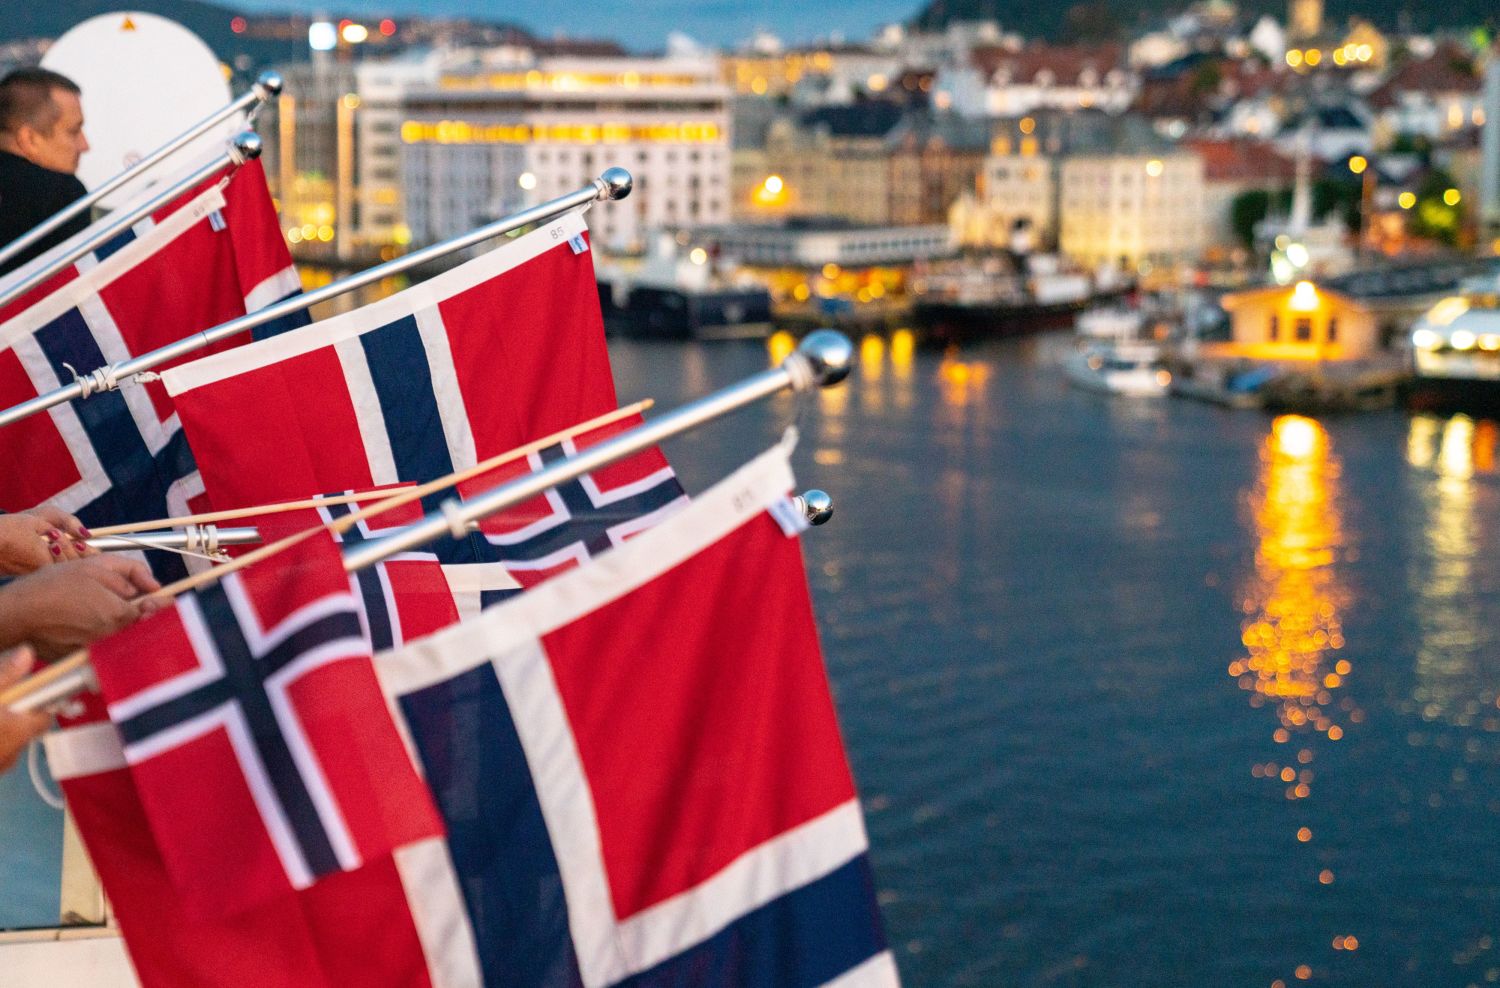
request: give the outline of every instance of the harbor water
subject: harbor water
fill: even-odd
[[[863,797],[887,931],[910,985],[1057,986],[1458,986],[1500,982],[1500,431],[1490,422],[1381,413],[1317,420],[1230,411],[1179,400],[1125,401],[1068,389],[1056,361],[1066,342],[1052,337],[929,353],[903,334],[865,338],[848,385],[799,400],[784,396],[673,442],[667,449],[690,490],[699,490],[797,424],[799,488],[823,487],[836,502],[835,518],[803,541],[846,742]],[[761,369],[791,343],[780,336],[766,345],[612,344],[621,402],[653,396],[664,409]],[[58,816],[32,796],[23,770],[0,781],[0,927],[44,923],[56,910],[55,839],[49,837]]]

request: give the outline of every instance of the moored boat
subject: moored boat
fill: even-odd
[[[1111,307],[1089,310],[1080,315],[1077,325],[1078,349],[1064,357],[1063,371],[1071,383],[1087,390],[1130,397],[1159,397],[1167,394],[1172,382],[1172,374],[1164,363],[1164,353],[1161,344],[1142,335],[1146,319],[1144,313],[1135,309]]]
[[[1500,274],[1463,282],[1459,294],[1440,301],[1415,324],[1410,335],[1413,374],[1406,403],[1416,409],[1446,412],[1470,412],[1493,415],[1500,414]]]
[[[766,288],[723,268],[702,246],[686,252],[674,236],[663,232],[653,241],[651,251],[637,265],[599,264],[598,275],[602,313],[608,333],[635,338],[678,339],[762,339],[772,330],[771,295]]]
[[[1102,298],[1117,296],[1124,286],[1103,286],[1087,273],[1070,269],[1053,255],[1036,255],[1009,264],[1002,258],[992,258],[929,274],[914,285],[912,321],[936,339],[947,341],[1010,337],[1067,328],[1084,308]]]
[[[1167,395],[1173,375],[1162,363],[1161,347],[1153,343],[1097,344],[1068,355],[1063,362],[1064,371],[1071,383],[1088,390],[1131,397],[1158,397]]]

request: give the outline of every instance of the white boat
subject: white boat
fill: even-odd
[[[1414,325],[1410,337],[1413,378],[1408,399],[1410,408],[1443,412],[1464,412],[1493,415],[1500,411],[1500,274],[1465,280],[1458,294],[1440,301]]]
[[[1156,397],[1167,395],[1172,379],[1171,372],[1163,366],[1160,345],[1148,342],[1094,343],[1067,355],[1063,361],[1064,372],[1071,383],[1087,390],[1132,397]]]
[[[1086,390],[1132,397],[1154,397],[1167,395],[1173,376],[1163,363],[1163,351],[1160,343],[1140,338],[1145,316],[1137,310],[1118,308],[1088,310],[1079,317],[1077,327],[1078,349],[1064,357],[1063,368],[1069,382]]]

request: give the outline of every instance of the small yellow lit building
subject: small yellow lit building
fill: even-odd
[[[1263,287],[1225,295],[1220,303],[1231,319],[1232,342],[1207,346],[1213,356],[1271,360],[1358,360],[1374,356],[1380,348],[1377,316],[1369,307],[1342,293],[1320,287],[1309,281],[1299,281],[1295,285]]]

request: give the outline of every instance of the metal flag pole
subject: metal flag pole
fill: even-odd
[[[344,552],[345,569],[351,572],[362,570],[392,556],[426,544],[444,536],[463,537],[472,523],[532,498],[557,485],[576,478],[785,389],[802,392],[835,384],[847,377],[852,361],[852,345],[846,336],[833,330],[820,330],[808,335],[794,352],[779,365],[702,398],[536,472],[511,481],[467,501],[445,500],[439,510],[389,535],[352,546]]]
[[[178,529],[136,532],[127,536],[96,536],[85,541],[87,545],[102,552],[130,551],[141,549],[155,549],[212,555],[224,546],[259,544],[263,540],[257,526],[220,527],[213,524],[190,524]],[[821,526],[831,519],[833,512],[833,499],[823,490],[811,489],[792,497],[793,504],[812,526]]]
[[[102,391],[115,390],[121,380],[131,378],[186,355],[279,318],[442,257],[485,240],[548,219],[591,202],[624,199],[630,192],[633,179],[623,168],[609,168],[590,183],[573,192],[500,219],[455,238],[435,244],[309,292],[295,296],[123,362],[97,369],[77,378],[74,382],[0,412],[0,428],[58,405]]]
[[[124,185],[143,174],[155,165],[238,112],[250,109],[251,115],[264,103],[277,97],[283,89],[282,77],[274,72],[264,72],[248,91],[146,156],[129,168],[113,177],[9,244],[0,249],[0,263],[5,262]]]
[[[252,132],[243,132],[234,138],[224,153],[149,199],[130,208],[113,213],[103,222],[96,224],[97,229],[51,263],[31,273],[7,289],[0,291],[0,307],[7,305],[42,284],[58,272],[124,231],[144,217],[156,211],[226,168],[236,166],[259,156],[262,146],[260,137]]]
[[[262,541],[258,528],[253,526],[221,528],[212,524],[200,525],[188,525],[181,529],[141,532],[125,536],[97,536],[86,540],[88,545],[102,552],[128,551],[144,549],[174,550],[194,554],[213,555],[223,546],[256,544]]]
[[[351,573],[371,567],[395,555],[449,535],[464,537],[471,523],[525,501],[558,484],[571,480],[786,389],[803,392],[841,382],[851,370],[854,349],[846,336],[830,329],[811,333],[779,366],[759,373],[526,476],[501,485],[463,504],[451,499],[443,502],[441,509],[388,536],[346,548],[343,555],[344,571]],[[84,651],[78,651],[7,691],[16,697],[5,703],[15,712],[43,709],[96,686]]]

